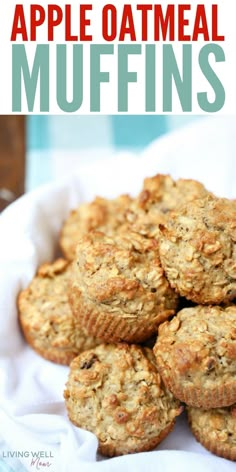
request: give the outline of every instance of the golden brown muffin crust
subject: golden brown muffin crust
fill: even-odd
[[[154,350],[159,370],[167,386],[175,396],[189,405],[208,409],[226,406],[236,402],[236,306],[231,306],[224,308],[213,306],[195,306],[197,307],[183,309],[169,322],[163,323],[159,328],[159,335]]]
[[[110,239],[101,233],[93,233],[82,239],[77,247],[77,261],[74,265],[74,276],[72,285],[70,289],[70,301],[74,315],[78,316],[90,334],[95,334],[106,341],[110,342],[123,340],[130,342],[137,342],[145,340],[157,331],[157,326],[175,312],[177,305],[178,297],[170,287],[165,277],[159,260],[157,242],[153,239],[148,239],[131,231],[126,234],[119,234]]]
[[[60,245],[64,255],[68,260],[73,260],[75,256],[76,248],[78,242],[81,237],[95,230],[103,232],[108,235],[112,235],[125,221],[125,212],[129,206],[132,200],[129,195],[122,195],[113,200],[106,199],[101,197],[97,197],[91,202],[82,204],[76,209],[71,211],[70,214],[64,223],[62,227],[60,238]]]
[[[236,404],[226,408],[206,410],[188,407],[187,409],[188,415],[188,420],[192,431],[197,440],[207,449],[213,453],[219,456],[236,462]]]
[[[234,201],[209,196],[195,201],[190,205],[183,206],[176,211],[171,213],[168,221],[165,225],[161,225],[160,255],[162,264],[170,284],[183,296],[199,304],[218,304],[234,299],[236,295],[236,206]]]
[[[94,433],[99,439],[99,451],[105,455],[112,456],[149,450],[155,447],[168,433],[173,427],[175,418],[182,411],[178,401],[166,390],[156,369],[155,359],[151,350],[138,347],[134,345],[120,344],[116,345],[101,345],[78,356],[71,364],[69,377],[64,394],[69,417],[73,423]]]
[[[87,335],[85,329],[80,327],[78,320],[74,319],[69,305],[67,292],[68,286],[68,281],[71,276],[71,264],[62,259],[58,259],[54,263],[50,264],[46,263],[41,266],[27,289],[24,290],[20,293],[18,301],[19,311],[19,319],[25,338],[34,350],[47,359],[62,364],[69,364],[72,359],[82,351],[93,347],[97,345],[99,341]]]

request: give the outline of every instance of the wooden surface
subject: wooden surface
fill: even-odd
[[[25,131],[25,116],[9,115],[5,115],[0,117],[0,211],[4,209],[7,205],[24,193],[25,185],[25,152],[26,148]]]

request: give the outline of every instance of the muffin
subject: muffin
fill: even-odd
[[[159,328],[159,333],[154,350],[159,371],[166,385],[178,399],[191,406],[207,409],[229,406],[236,402],[236,306],[229,306],[225,308],[214,306],[196,306],[182,310],[169,322],[163,323]]]
[[[233,406],[225,408],[217,409],[204,410],[196,408],[188,407],[187,411],[188,413],[188,420],[192,431],[197,440],[207,449],[213,453],[219,456],[236,462],[236,403]]]
[[[171,212],[170,217],[164,225],[160,225],[161,234],[160,245],[160,254],[161,262],[171,286],[181,295],[198,304],[218,304],[233,300],[236,296],[236,208],[235,201],[208,196],[194,201],[188,206],[184,205],[175,212]]]
[[[200,197],[209,194],[202,184],[194,180],[186,179],[173,180],[170,175],[164,175],[158,174],[153,177],[147,178],[144,181],[143,189],[136,199],[134,199],[127,211],[126,214],[128,222],[133,225],[133,228],[137,231],[147,236],[159,238],[159,224],[164,224],[168,217],[170,211],[177,208],[182,203],[186,204]]]
[[[83,204],[71,212],[62,227],[60,238],[60,246],[65,257],[69,260],[74,260],[75,254],[76,246],[80,238],[94,230],[98,230],[103,232],[108,235],[112,235],[125,222],[125,212],[132,200],[128,195],[122,195],[113,200],[97,197],[92,202]]]
[[[46,359],[58,363],[67,365],[77,355],[84,350],[92,348],[97,345],[99,341],[87,335],[85,329],[81,327],[78,320],[74,319],[69,304],[67,295],[68,281],[71,275],[71,264],[61,258],[50,264],[44,264],[39,268],[38,272],[28,287],[20,293],[18,300],[19,314],[19,319],[22,330],[26,340],[35,351]]]
[[[109,345],[102,344],[94,349],[83,353],[74,359],[70,367],[70,372],[64,395],[69,418],[75,425],[93,432],[98,437],[100,453],[111,457],[131,453],[151,450],[164,439],[174,426],[175,419],[182,411],[179,402],[166,390],[156,369],[154,356],[150,349],[127,344]]]
[[[178,297],[170,287],[159,261],[157,242],[153,239],[148,239],[132,231],[128,231],[110,238],[102,233],[95,232],[83,238],[79,243],[77,249],[77,256],[74,266],[73,280],[70,287],[69,298],[74,316],[78,318],[90,335],[99,337],[107,342],[141,342],[146,340],[156,333],[158,325],[174,313],[177,307]]]

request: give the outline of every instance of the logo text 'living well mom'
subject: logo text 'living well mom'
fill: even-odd
[[[31,469],[39,470],[43,470],[50,469],[52,465],[52,460],[54,457],[51,451],[3,451],[2,454],[2,458],[6,460],[7,459],[14,459],[29,458],[29,465],[33,468]]]

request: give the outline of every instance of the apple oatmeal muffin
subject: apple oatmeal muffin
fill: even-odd
[[[167,222],[159,226],[161,232],[160,245],[160,254],[161,262],[171,286],[182,296],[199,304],[218,304],[233,300],[236,296],[236,206],[235,201],[209,196],[196,200],[189,205],[185,205],[172,212]]]
[[[70,288],[69,298],[74,316],[78,318],[90,335],[99,337],[107,342],[118,342],[122,341],[139,343],[146,340],[156,333],[158,325],[176,312],[178,297],[170,287],[160,263],[157,242],[132,231],[128,231],[110,238],[99,232],[94,232],[82,239],[78,244],[76,261],[74,263],[73,279]]]
[[[150,349],[124,343],[115,345],[103,344],[76,357],[71,364],[69,376],[64,395],[69,418],[76,426],[89,430],[97,436],[99,443],[99,452],[110,457],[125,454],[150,450],[154,448],[164,439],[174,426],[175,420],[182,410],[180,404],[165,387],[156,368],[154,355]]]
[[[157,341],[154,347],[154,351],[159,371],[166,385],[175,396],[190,406],[208,409],[228,406],[236,402],[236,306],[232,305],[225,308],[217,306],[197,306],[183,309],[169,322],[165,322],[160,326]]]
[[[181,204],[187,204],[202,196],[209,194],[203,185],[197,181],[189,179],[179,179],[176,181],[172,179],[170,175],[157,174],[155,176],[144,179],[143,189],[136,199],[134,199],[127,210],[126,215],[128,221],[133,227],[137,231],[147,236],[159,238],[160,234],[159,229],[159,224],[164,224],[169,216],[169,212],[175,209]]]
[[[46,263],[41,266],[29,286],[21,292],[18,298],[19,318],[20,324],[25,338],[29,344],[35,351],[46,359],[61,364],[68,365],[74,357],[84,350],[92,348],[98,344],[98,340],[88,335],[85,329],[80,326],[78,318],[76,320],[72,314],[67,295],[68,281],[71,275],[71,264],[62,259],[59,259],[50,264]]]
[[[71,211],[68,217],[62,227],[60,237],[60,246],[65,257],[69,260],[73,260],[75,256],[76,247],[80,238],[94,230],[101,231],[108,235],[111,235],[118,230],[121,225],[125,222],[125,213],[132,200],[129,195],[120,195],[118,198],[111,200],[100,197],[96,197],[92,202],[82,204],[76,209]]]
[[[207,449],[214,454],[229,460],[236,461],[236,404],[229,406],[231,407],[206,410],[190,407],[187,408],[188,419],[191,430],[198,441]]]

